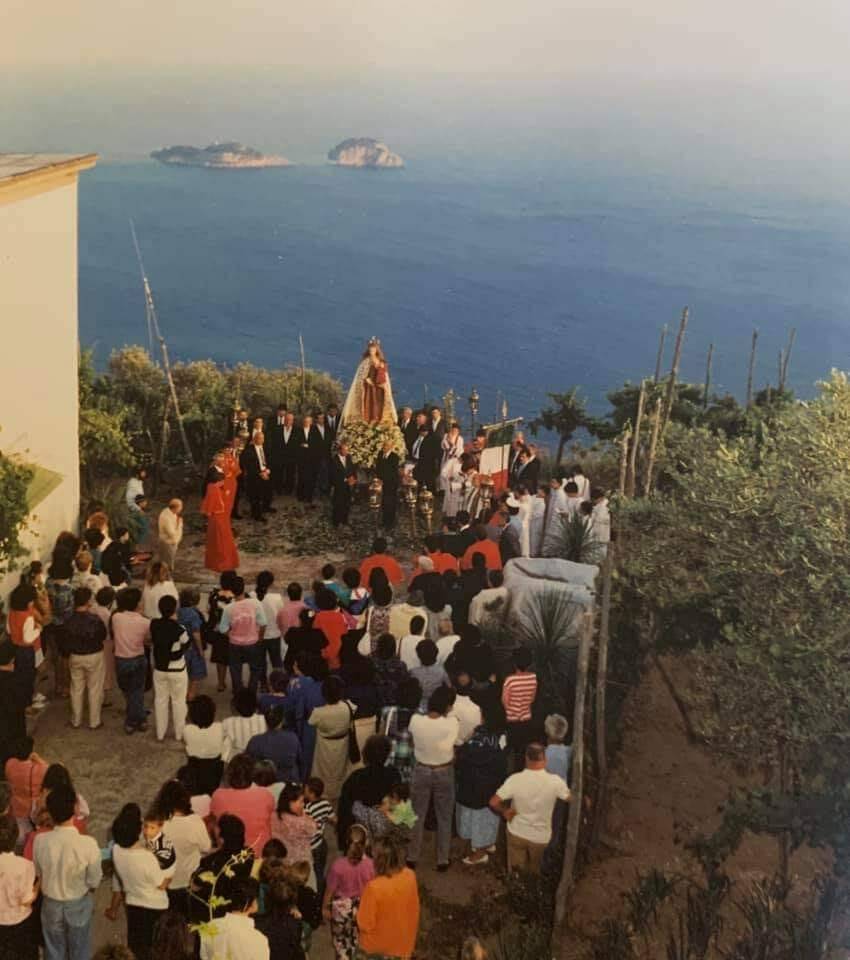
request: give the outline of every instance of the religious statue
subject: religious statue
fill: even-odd
[[[387,362],[378,339],[373,337],[369,342],[356,372],[342,412],[342,427],[354,422],[395,425],[397,421],[397,415],[392,393]]]

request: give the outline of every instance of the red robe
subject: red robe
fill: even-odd
[[[232,531],[230,517],[232,497],[228,500],[225,477],[222,481],[208,483],[200,509],[208,518],[205,558],[205,568],[217,572],[238,569],[239,557]],[[235,478],[232,482],[235,491]]]

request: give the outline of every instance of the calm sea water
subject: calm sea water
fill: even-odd
[[[101,363],[113,347],[146,341],[143,295],[127,222],[134,218],[163,328],[174,357],[278,365],[298,361],[298,334],[303,333],[308,364],[331,372],[348,383],[366,338],[377,334],[386,348],[398,403],[438,397],[450,386],[465,397],[473,385],[480,389],[484,418],[495,416],[501,391],[514,415],[532,415],[551,391],[579,383],[594,408],[603,410],[605,391],[653,371],[661,323],[676,325],[682,305],[692,308],[682,374],[701,381],[709,342],[715,343],[714,381],[718,387],[742,395],[752,327],[760,328],[759,386],[775,376],[777,355],[792,325],[798,330],[790,381],[804,395],[831,366],[850,366],[850,223],[847,208],[806,202],[782,193],[743,193],[717,187],[675,187],[661,179],[578,176],[559,171],[507,172],[408,167],[405,171],[348,170],[317,166],[259,171],[208,171],[143,164],[102,164],[83,177],[80,194],[80,315],[82,344],[94,347]]]

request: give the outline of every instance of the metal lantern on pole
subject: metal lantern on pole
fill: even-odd
[[[480,397],[476,388],[473,388],[468,399],[468,403],[471,416],[471,431],[474,438],[475,433],[476,423],[476,418],[478,414],[480,405]]]
[[[493,478],[489,475],[484,475],[479,478],[479,484],[478,488],[482,511],[483,512],[488,510],[492,502],[495,486]]]
[[[432,528],[432,519],[434,508],[434,496],[432,492],[427,489],[427,487],[423,487],[418,498],[418,510],[426,524],[429,535]]]
[[[409,510],[413,535],[416,536],[416,506],[417,500],[418,482],[413,478],[412,474],[406,473],[401,482],[401,486],[402,500]]]
[[[369,508],[374,512],[380,511],[382,504],[382,494],[383,484],[381,478],[375,477],[369,482],[368,489],[368,500]]]
[[[450,388],[443,397],[444,411],[444,418],[447,424],[450,424],[455,421],[455,408],[456,396],[454,390]]]

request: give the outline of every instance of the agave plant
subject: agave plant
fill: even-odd
[[[538,679],[538,709],[564,713],[570,705],[567,695],[569,682],[574,676],[578,626],[583,609],[560,590],[553,588],[545,588],[524,608],[522,617],[515,621],[514,634],[521,644],[532,650],[534,667]]]
[[[604,546],[595,536],[588,517],[577,512],[560,516],[560,524],[556,525],[547,544],[547,555],[579,563],[599,564],[604,557]]]

